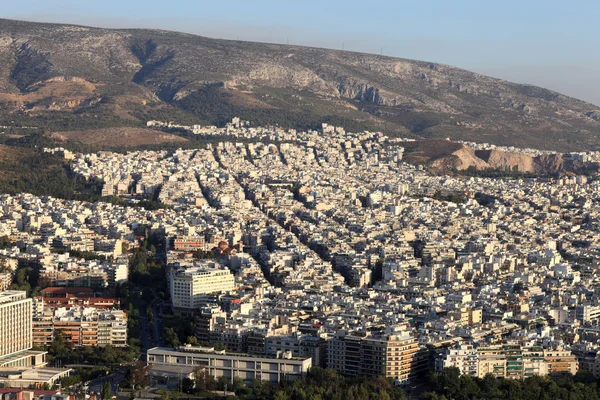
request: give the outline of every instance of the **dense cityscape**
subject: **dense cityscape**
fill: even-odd
[[[43,149],[70,162],[71,171],[87,181],[101,182],[103,201],[93,203],[26,194],[0,195],[0,254],[2,261],[0,303],[0,392],[26,388],[54,396],[182,397],[176,393],[298,398],[293,381],[379,378],[384,388],[370,389],[386,398],[433,398],[439,380],[447,379],[438,392],[457,399],[447,386],[465,379],[496,379],[521,381],[542,377],[557,379],[572,376],[594,382],[600,375],[600,308],[597,284],[599,227],[598,198],[600,183],[594,176],[571,175],[531,178],[497,178],[439,175],[403,161],[405,141],[370,132],[352,133],[326,124],[318,131],[252,127],[236,118],[225,128],[188,128],[195,134],[216,138],[202,148],[189,150],[77,153],[61,148]],[[258,382],[272,385],[270,394],[257,394]],[[574,153],[566,156],[596,160],[596,153]]]

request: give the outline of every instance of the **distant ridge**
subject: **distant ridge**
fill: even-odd
[[[600,148],[600,111],[597,106],[539,87],[512,83],[441,64],[345,51],[287,45],[222,40],[160,30],[91,28],[73,25],[37,23],[0,19],[0,123],[39,125],[51,131],[63,131],[124,126],[140,126],[148,119],[171,120],[186,122],[223,123],[235,115],[259,124],[274,124],[300,128],[315,127],[324,122],[345,126],[349,129],[381,130],[389,134],[425,138],[446,138],[543,149],[587,151]]]

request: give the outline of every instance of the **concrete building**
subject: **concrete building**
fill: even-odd
[[[173,307],[183,309],[197,309],[203,305],[203,301],[207,294],[228,292],[234,290],[234,277],[229,270],[212,268],[193,267],[186,269],[172,269],[170,272],[170,290]]]
[[[401,383],[406,383],[412,381],[427,368],[426,363],[425,353],[419,349],[419,345],[415,338],[407,334],[369,336],[363,337],[346,334],[342,332],[334,336],[328,343],[327,358],[328,362],[327,366],[345,375],[356,376],[383,376],[392,378]]]
[[[214,348],[198,347],[186,345],[176,349],[155,347],[147,351],[147,362],[153,369],[156,367],[173,366],[180,370],[179,374],[190,374],[195,368],[205,368],[211,376],[217,379],[223,376],[232,380],[237,377],[243,379],[246,383],[257,379],[270,382],[280,382],[284,379],[293,380],[304,376],[312,364],[312,360],[308,358],[302,358],[292,357],[289,353],[283,354],[280,358],[236,353],[227,353],[223,351],[215,351]]]
[[[32,310],[33,304],[32,299],[26,297],[26,291],[5,291],[0,293],[0,358],[8,356],[31,349],[33,344],[32,339]]]
[[[540,346],[523,347],[519,345],[495,345],[476,348],[472,345],[464,345],[453,348],[446,349],[436,361],[436,370],[440,371],[444,368],[453,367],[459,368],[461,373],[482,378],[489,373],[500,378],[513,379],[523,379],[537,375],[542,376],[546,375],[557,376],[576,373],[578,369],[578,360],[570,351],[562,349],[545,349]]]

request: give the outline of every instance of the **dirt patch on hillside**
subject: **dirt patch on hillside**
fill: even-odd
[[[0,145],[0,163],[15,162],[29,154],[29,151],[25,149],[3,145]]]
[[[76,141],[91,145],[108,146],[115,147],[119,146],[124,147],[130,147],[146,145],[156,145],[166,143],[186,143],[187,139],[174,135],[155,130],[143,128],[121,127],[115,128],[94,129],[79,131],[57,132],[49,134],[51,138],[64,141]]]
[[[417,165],[425,164],[443,157],[449,156],[456,151],[462,148],[461,144],[442,139],[426,139],[409,142],[406,142],[401,145],[405,148],[404,161]]]

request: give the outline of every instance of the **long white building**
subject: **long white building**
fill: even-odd
[[[273,382],[279,382],[283,380],[293,380],[304,376],[312,365],[312,359],[308,357],[292,357],[290,353],[285,353],[279,357],[253,355],[237,353],[228,353],[224,351],[216,351],[212,348],[197,347],[186,345],[176,349],[156,347],[148,350],[147,355],[147,363],[152,367],[152,371],[156,372],[154,379],[182,376],[190,374],[197,368],[205,368],[210,375],[216,378],[225,377],[232,380],[237,377],[247,382],[258,380]]]

